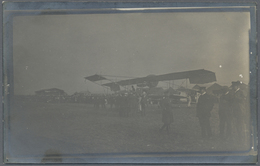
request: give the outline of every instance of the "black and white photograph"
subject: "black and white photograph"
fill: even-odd
[[[256,83],[256,25],[254,4],[221,5],[217,4],[200,4],[193,6],[189,4],[153,3],[71,3],[32,2],[25,5],[21,3],[9,2],[3,4],[4,49],[3,53],[4,115],[4,163],[173,163],[255,163],[257,154],[256,111],[257,94]],[[225,157],[220,161],[218,156]]]

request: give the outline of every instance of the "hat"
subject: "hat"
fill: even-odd
[[[232,86],[237,86],[241,85],[241,82],[239,81],[233,81],[232,84]]]

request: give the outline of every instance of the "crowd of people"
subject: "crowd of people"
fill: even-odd
[[[102,108],[106,108],[106,104],[108,108],[109,109],[114,109],[118,111],[120,116],[123,116],[128,117],[131,112],[140,112],[142,116],[145,116],[146,106],[148,99],[146,92],[141,93],[143,94],[130,93],[118,94],[103,96],[93,96],[91,99],[95,109],[96,107],[97,109]]]
[[[246,111],[250,111],[246,108],[249,103],[248,96],[245,95],[240,88],[241,84],[238,80],[237,82],[232,82],[232,87],[223,87],[217,95],[217,97],[207,93],[206,87],[200,87],[199,95],[194,105],[196,104],[196,116],[198,119],[201,130],[201,137],[204,139],[212,139],[212,130],[210,124],[211,112],[216,102],[216,98],[217,98],[219,118],[219,137],[223,139],[227,139],[231,137],[233,132],[237,133],[238,138],[244,139],[245,135],[245,130],[250,125],[245,123],[250,121],[248,120],[250,113],[246,114]],[[146,108],[148,103],[150,99],[145,91],[141,93],[136,93],[133,91],[128,93],[101,95],[80,95],[80,94],[69,96],[60,96],[53,98],[48,98],[43,100],[48,102],[50,99],[54,100],[70,102],[78,102],[92,104],[95,110],[100,109],[106,109],[114,110],[118,111],[120,117],[128,117],[130,113],[134,113],[139,112],[141,116],[146,116]],[[163,124],[160,130],[166,130],[169,134],[169,129],[170,125],[174,122],[174,117],[172,103],[173,103],[166,90],[164,96],[159,99],[157,103],[158,107],[162,114],[162,120]],[[187,101],[187,107],[191,107],[191,98],[188,94]]]
[[[222,139],[229,139],[232,137],[232,133],[235,132],[238,139],[242,140],[245,139],[246,130],[249,126],[249,111],[246,107],[249,103],[248,97],[243,93],[240,87],[241,83],[238,81],[236,82],[232,82],[232,86],[230,88],[226,87],[223,87],[219,95],[218,107],[219,119],[219,137]],[[213,108],[214,104],[214,100],[211,95],[207,94],[206,88],[202,87],[200,89],[201,96],[200,94],[196,108],[196,114],[199,120],[201,131],[201,137],[204,139],[212,139],[212,133],[210,123],[211,112]]]
[[[232,87],[223,87],[220,91],[216,97],[212,95],[207,93],[206,87],[200,87],[198,100],[196,104],[196,117],[198,118],[199,124],[201,131],[201,138],[205,140],[212,139],[212,132],[210,120],[211,120],[211,113],[216,102],[218,106],[219,124],[219,138],[223,140],[233,139],[234,133],[237,140],[242,141],[246,140],[247,133],[250,127],[249,97],[241,90],[241,85],[240,81],[235,81],[237,82],[232,82]],[[160,130],[166,130],[169,134],[169,127],[173,122],[174,116],[172,111],[173,109],[169,98],[166,93],[160,103],[162,113],[162,119],[163,125]],[[187,107],[190,107],[189,103]]]

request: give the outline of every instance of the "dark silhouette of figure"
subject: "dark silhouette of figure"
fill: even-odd
[[[167,129],[166,130],[169,135],[169,129],[170,125],[173,121],[173,117],[172,108],[169,97],[167,96],[163,97],[163,98],[160,103],[160,107],[162,110],[162,122],[164,123],[160,130],[161,132],[163,129]]]
[[[106,104],[105,106],[106,102],[106,98],[103,96],[102,95],[99,99],[99,104],[101,108],[106,109]]]
[[[214,102],[213,97],[206,93],[206,89],[205,87],[201,87],[200,90],[201,94],[199,97],[196,109],[197,117],[198,117],[201,129],[201,132],[202,138],[210,138],[212,137],[211,126],[210,128],[210,123],[211,109],[212,111],[214,104]]]
[[[233,114],[234,120],[234,124],[236,129],[237,135],[240,140],[243,140],[243,134],[245,129],[244,128],[244,122],[243,113],[245,104],[245,100],[246,100],[244,95],[241,89],[240,90],[240,85],[241,85],[240,81],[235,81],[237,82],[232,82],[231,102],[231,107]]]
[[[98,109],[99,107],[99,97],[95,96],[94,98],[93,96],[94,108]]]
[[[219,124],[220,138],[223,139],[229,138],[231,136],[232,118],[233,118],[231,106],[231,94],[228,88],[229,87],[223,87],[221,90],[221,95],[219,101]]]

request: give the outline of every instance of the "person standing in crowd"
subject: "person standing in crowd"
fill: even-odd
[[[114,106],[115,108],[115,96],[112,96],[112,95],[108,97],[107,100],[108,104],[110,105],[110,109],[112,110]]]
[[[99,103],[100,101],[100,104],[101,108],[106,109],[106,100],[105,96],[101,96],[100,99]]]
[[[160,107],[162,111],[162,122],[164,123],[162,127],[161,126],[160,131],[162,131],[163,129],[167,129],[166,130],[169,135],[169,129],[170,125],[173,121],[173,117],[172,108],[169,97],[168,98],[168,94],[165,94],[163,98],[160,103]]]
[[[98,109],[99,107],[99,98],[100,97],[97,96],[93,97],[94,107],[94,108]]]
[[[219,127],[220,135],[219,135],[221,139],[226,139],[230,137],[231,135],[232,116],[232,112],[230,98],[230,92],[228,87],[223,87],[221,90],[221,95],[219,101]],[[226,128],[226,133],[225,131]]]
[[[198,103],[198,98],[199,100],[200,93],[196,92],[195,97],[195,102]]]
[[[233,112],[234,122],[234,123],[238,136],[239,139],[243,139],[243,128],[244,124],[243,117],[243,109],[245,101],[245,97],[243,93],[240,88],[241,84],[240,81],[235,81],[237,82],[232,82],[232,86],[231,101],[231,108]]]
[[[214,101],[210,95],[206,93],[206,88],[201,86],[200,91],[201,94],[198,100],[198,101],[196,109],[196,113],[199,120],[200,125],[201,129],[201,132],[202,138],[211,138],[212,136],[211,128],[210,126],[210,122],[211,110],[212,110],[214,105]]]
[[[191,96],[189,92],[188,94],[188,98],[187,96],[188,103],[188,107],[191,107]]]
[[[143,92],[143,94],[140,99],[140,107],[141,115],[144,116],[146,115],[146,109],[147,99],[146,95],[147,97],[146,92]]]

